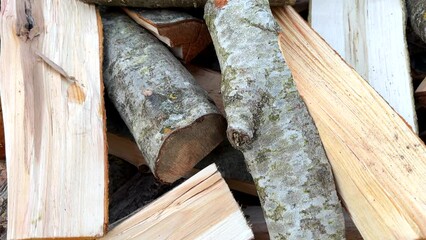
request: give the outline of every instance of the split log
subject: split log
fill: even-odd
[[[191,75],[158,40],[126,16],[112,13],[107,13],[103,16],[105,40],[105,57],[104,80],[109,96],[132,133],[145,159],[154,175],[164,182],[171,183],[183,176],[223,140],[226,123],[223,117],[214,106],[208,100],[204,91],[196,85]]]
[[[43,0],[37,2],[26,0],[2,0],[1,29],[0,86],[4,120],[8,177],[8,238],[13,239],[70,238],[92,238],[102,236],[106,227],[107,215],[107,173],[103,95],[100,65],[102,41],[101,27],[95,7],[80,2]]]
[[[414,31],[426,44],[426,2],[423,0],[407,0],[407,8],[410,19],[411,25]]]
[[[198,19],[187,13],[179,11],[169,10],[131,9],[124,8],[124,11],[134,20],[139,24],[148,30],[160,40],[168,46],[170,47],[175,56],[181,59],[186,63],[190,62],[194,58],[211,43],[211,39],[209,33],[205,24],[202,20]]]
[[[332,167],[340,195],[357,227],[365,239],[421,239],[426,238],[426,194],[424,188],[426,181],[422,176],[426,176],[426,148],[424,144],[405,122],[355,70],[349,67],[333,49],[290,7],[274,9],[274,13],[283,30],[280,36],[280,46],[294,77],[298,90],[303,97],[317,126]]]
[[[242,151],[251,174],[255,182],[265,215],[271,238],[283,238],[294,239],[309,238],[340,239],[344,237],[344,223],[341,206],[337,196],[332,174],[314,123],[296,89],[290,72],[278,48],[278,26],[275,22],[266,0],[234,0],[226,2],[209,0],[205,8],[205,19],[213,40],[223,73],[222,91],[228,124],[227,136],[233,146]]]
[[[413,95],[413,87],[410,72],[410,63],[405,34],[406,22],[404,2],[399,0],[379,1],[360,0],[356,1],[326,0],[311,0],[311,25],[346,61],[395,109],[416,132],[418,131],[416,114]]]
[[[174,189],[144,208],[123,220],[106,235],[103,239],[128,239],[132,238],[145,239],[238,239],[244,240],[253,238],[253,234],[244,217],[238,205],[235,201],[229,189],[214,165],[212,165],[201,171]]]
[[[207,0],[172,0],[174,1],[168,0],[125,0],[127,1],[119,0],[79,0],[88,3],[109,6],[125,6],[132,7],[155,8],[202,8],[206,4]],[[269,0],[270,6],[283,6],[288,4],[293,5],[298,1],[296,0]]]

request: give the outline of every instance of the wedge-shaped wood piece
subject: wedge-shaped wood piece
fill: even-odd
[[[345,1],[337,0],[311,0],[311,25],[353,68],[398,112],[413,129],[417,132],[417,119],[414,104],[412,80],[410,74],[410,66],[405,33],[406,20],[405,5],[404,1],[398,0],[379,1],[371,0]]]
[[[215,165],[210,165],[177,187],[144,208],[136,212],[111,230],[103,239],[225,239],[253,239],[253,234],[244,217],[238,205],[234,199],[228,187],[218,171]]]
[[[203,20],[198,19],[187,13],[173,10],[160,10],[140,9],[124,8],[124,11],[134,20],[153,34],[160,40],[170,47],[175,56],[187,62],[191,61],[194,58],[212,42],[207,28]]]
[[[331,164],[341,197],[360,232],[365,239],[420,239],[426,237],[426,191],[424,191],[426,171],[426,148],[423,143],[404,121],[356,71],[348,66],[332,48],[316,33],[307,24],[291,7],[274,9],[275,15],[283,30],[280,36],[280,46],[284,56],[292,72],[298,89],[315,121]]]
[[[101,76],[101,37],[100,24],[95,7],[77,1],[29,0],[3,0],[1,11],[1,33],[0,86],[7,146],[8,190],[8,239],[61,238],[78,238],[103,236],[107,218],[107,176],[103,91]]]

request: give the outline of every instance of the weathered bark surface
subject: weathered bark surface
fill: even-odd
[[[204,22],[200,19],[196,18],[189,14],[184,12],[172,10],[158,9],[142,9],[138,8],[134,9],[124,8],[124,11],[134,20],[139,24],[148,30],[160,40],[170,47],[172,52],[179,58],[184,60],[185,63],[189,62],[194,58],[212,42],[207,28]]]
[[[0,160],[4,160],[6,158],[5,151],[5,139],[4,130],[3,115],[1,106],[1,102],[0,104]]]
[[[132,133],[145,159],[154,175],[164,182],[173,182],[181,177],[191,170],[195,164],[203,158],[223,140],[226,122],[215,106],[208,101],[206,93],[196,85],[192,76],[157,39],[126,16],[115,13],[105,13],[103,17],[105,40],[104,80],[109,96]]]
[[[411,25],[413,29],[424,42],[426,43],[426,1],[422,0],[407,0],[407,7],[408,13],[410,17]]]
[[[3,160],[1,163],[0,161],[0,238],[1,240],[6,239],[7,233],[7,179],[6,168],[6,164]]]
[[[267,222],[270,235],[273,239],[344,239],[344,222],[341,206],[336,193],[333,176],[316,128],[295,86],[290,71],[281,55],[278,45],[278,37],[279,28],[274,20],[267,1],[241,0],[234,0],[218,7],[217,1],[209,0],[205,8],[205,19],[210,31],[222,69],[222,91],[228,123],[227,135],[231,143],[242,151],[257,188]]]
[[[171,8],[175,7],[184,8],[200,8],[205,6],[207,0],[159,0],[107,0],[79,0],[88,3],[103,5],[110,6],[126,6],[133,7],[156,8]],[[278,6],[291,5],[295,4],[296,0],[269,0],[270,6]],[[226,1],[220,1],[225,3]]]

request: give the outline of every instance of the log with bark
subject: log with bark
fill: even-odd
[[[134,137],[145,159],[154,175],[164,182],[170,183],[182,177],[188,172],[223,140],[226,126],[226,122],[215,106],[209,102],[206,94],[195,82],[192,76],[170,52],[156,38],[125,15],[117,13],[103,13],[105,44],[104,80],[109,96]]]
[[[213,40],[220,63],[223,77],[222,84],[222,92],[228,124],[227,135],[232,144],[243,152],[245,159],[256,185],[265,215],[271,238],[299,239],[304,238],[340,239],[344,237],[344,221],[341,207],[336,191],[330,167],[315,126],[295,86],[290,72],[279,50],[278,39],[279,28],[273,17],[267,0],[233,0],[227,1],[209,0],[205,8],[205,19]]]
[[[317,126],[332,167],[340,195],[357,227],[365,239],[426,239],[426,192],[424,191],[426,170],[426,148],[424,144],[405,122],[389,105],[355,70],[348,66],[336,52],[290,7],[274,9],[275,15],[283,30],[280,36],[280,46],[294,77],[298,89],[304,99]]]
[[[102,40],[101,23],[95,7],[78,1],[28,0],[3,0],[1,12],[1,29],[0,86],[5,132],[8,178],[8,239],[79,238],[95,238],[103,235],[108,217],[107,213],[108,199],[105,124],[103,97],[103,86],[101,78],[101,56]]]
[[[211,39],[205,23],[201,20],[187,13],[181,11],[169,10],[142,9],[124,8],[124,11],[134,20],[149,31],[165,44],[170,47],[175,56],[181,59],[186,63],[190,62],[194,58],[211,43]]]
[[[354,1],[328,0],[311,0],[310,22],[313,27],[366,81],[395,109],[416,132],[418,131],[416,113],[414,104],[412,80],[410,74],[410,64],[405,32],[406,22],[405,3],[399,0],[377,1],[362,0]]]
[[[426,44],[426,2],[423,0],[407,0],[407,8],[410,19],[411,25],[414,31]]]
[[[112,6],[124,6],[133,7],[154,8],[202,8],[206,4],[207,0],[125,0],[127,1],[119,0],[79,0],[88,3],[101,5]],[[298,0],[269,0],[270,6],[278,6],[291,5],[295,4]],[[225,0],[220,2],[226,2]]]
[[[244,217],[238,205],[220,174],[213,164],[198,173],[180,185],[152,203],[122,220],[102,239],[217,239],[234,239],[247,240],[253,238],[253,234]]]

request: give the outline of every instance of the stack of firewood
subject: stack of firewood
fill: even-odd
[[[0,162],[0,239],[24,239],[75,238],[128,239],[426,239],[426,179],[426,147],[418,135],[425,136],[425,125],[417,121],[416,106],[425,107],[426,78],[421,84],[414,76],[424,78],[426,73],[410,55],[415,47],[426,49],[426,5],[423,0],[396,1],[284,0],[66,0],[2,0],[1,5],[1,27],[0,88],[4,133],[0,135],[0,159],[7,159],[7,183],[5,162]],[[407,43],[406,29],[407,21],[418,44]]]

